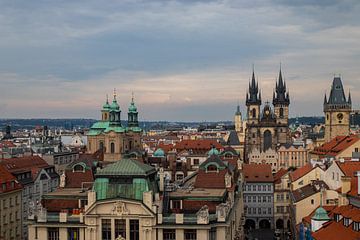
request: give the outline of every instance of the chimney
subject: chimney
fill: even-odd
[[[357,171],[356,174],[358,186],[357,192],[359,196],[360,194],[360,171]]]

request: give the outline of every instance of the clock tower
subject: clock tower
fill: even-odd
[[[325,143],[337,136],[345,136],[349,134],[350,126],[350,113],[352,109],[352,104],[350,92],[347,101],[346,99],[344,91],[342,82],[340,77],[334,77],[330,93],[329,100],[325,93],[324,102],[325,124]]]

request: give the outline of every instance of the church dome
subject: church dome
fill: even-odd
[[[156,157],[165,157],[165,153],[163,149],[159,148],[154,152],[153,156]]]
[[[110,106],[110,109],[113,110],[119,110],[120,108],[116,100],[115,98]]]
[[[324,208],[320,207],[315,211],[315,213],[312,218],[314,220],[325,221],[330,220],[329,216],[328,216],[327,212]]]
[[[128,109],[129,112],[137,112],[137,107],[136,107],[134,102],[131,102],[131,103]]]
[[[110,105],[108,101],[108,99],[105,104],[103,106],[103,110],[109,110],[110,109]]]

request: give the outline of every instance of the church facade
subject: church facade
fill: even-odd
[[[87,134],[87,152],[92,154],[102,149],[104,153],[104,161],[116,161],[122,158],[123,154],[125,154],[135,150],[141,150],[142,147],[141,142],[141,136],[142,130],[139,126],[138,119],[138,112],[133,97],[128,110],[128,122],[127,126],[123,126],[121,119],[121,110],[116,98],[116,94],[114,90],[114,96],[111,105],[107,99],[101,111],[102,116],[101,120],[93,124]]]
[[[259,91],[258,83],[255,78],[255,74],[253,70],[252,78],[246,96],[247,116],[247,121],[245,143],[245,160],[249,161],[249,156],[253,151],[264,152],[270,149],[274,150],[281,145],[290,141],[288,126],[290,100],[285,81],[283,79],[281,70],[280,68],[278,79],[276,83],[275,90],[273,93],[273,99],[272,106],[267,101],[262,108],[261,90]]]

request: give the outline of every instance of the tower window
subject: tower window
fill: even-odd
[[[280,108],[279,111],[280,118],[283,118],[284,116],[284,109],[282,108]]]
[[[254,109],[256,108],[252,109],[252,117],[255,118],[256,118],[256,109]]]
[[[111,153],[115,153],[115,144],[112,142],[110,145]]]

